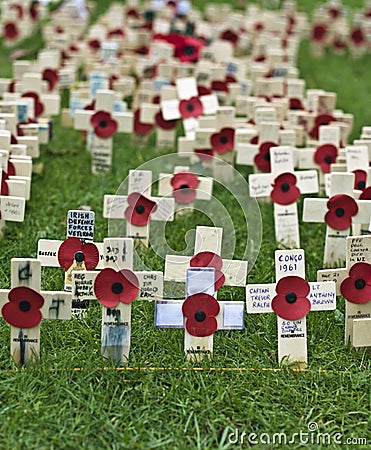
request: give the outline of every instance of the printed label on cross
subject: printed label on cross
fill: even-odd
[[[32,361],[39,356],[40,350],[40,323],[42,319],[70,319],[71,315],[71,294],[66,292],[50,291],[40,291],[41,275],[41,262],[36,259],[29,259],[13,258],[11,261],[11,290],[0,289],[0,297],[1,315],[11,326],[11,355],[16,364],[24,365]]]
[[[194,207],[194,200],[210,200],[212,195],[213,178],[211,178],[198,176],[192,172],[190,170],[188,166],[175,166],[174,170],[174,174],[159,173],[158,195],[163,196],[172,196],[175,201],[175,210],[178,211],[183,210],[192,211]]]
[[[102,304],[102,330],[101,349],[104,357],[111,358],[119,365],[126,363],[129,357],[131,334],[131,304],[135,299],[152,301],[162,299],[163,293],[163,273],[156,271],[133,271],[133,263],[134,241],[130,238],[106,238],[103,243],[104,259],[104,267],[100,272],[94,271],[80,271],[72,273],[73,283],[72,291],[74,297],[86,302],[96,299]]]
[[[156,328],[185,328],[184,350],[188,359],[197,361],[205,357],[211,357],[213,350],[213,334],[218,330],[242,330],[244,326],[244,302],[230,301],[216,301],[215,291],[217,280],[216,269],[211,267],[198,267],[186,269],[186,300],[172,300],[156,301],[155,324]]]
[[[341,295],[346,299],[345,306],[345,345],[349,343],[355,347],[362,347],[371,346],[371,325],[370,321],[371,317],[371,236],[349,236],[346,240],[346,267],[337,269],[326,269],[317,271],[317,279],[320,281],[332,281],[336,283],[336,294]]]
[[[353,223],[369,223],[371,215],[371,200],[356,200],[353,198],[354,192],[354,173],[331,173],[331,195],[330,199],[315,198],[315,199],[304,198],[303,221],[308,222],[326,222],[327,226],[326,231],[326,237],[324,255],[324,264],[333,267],[339,266],[346,256],[346,238],[350,233],[350,228]]]
[[[73,210],[69,210],[67,217],[67,236],[66,241],[42,239],[38,240],[38,257],[43,267],[56,267],[65,269],[65,291],[71,291],[72,287],[72,271],[83,270],[103,269],[104,256],[103,255],[103,243],[93,243],[95,214],[91,211]],[[73,296],[72,301],[72,312],[75,317],[79,317],[84,315],[89,304],[81,301]]]
[[[128,180],[128,195],[104,195],[103,217],[111,219],[126,219],[126,236],[131,238],[140,239],[144,246],[148,246],[149,241],[149,225],[151,220],[164,221],[172,221],[174,217],[175,202],[173,198],[159,197],[151,197],[152,175],[152,171],[134,170],[130,170]]]
[[[305,281],[305,265],[304,250],[300,249],[292,250],[275,250],[276,283],[268,284],[247,284],[246,289],[246,299],[247,313],[251,314],[260,313],[266,313],[274,311],[277,315],[278,329],[278,363],[286,363],[295,368],[305,368],[307,363],[307,346],[306,315],[310,310],[315,311],[332,310],[336,308],[336,302],[335,283],[309,282]]]
[[[95,106],[95,110],[76,110],[74,117],[74,126],[76,130],[92,131],[93,135],[91,145],[91,149],[93,157],[92,162],[92,171],[93,173],[110,171],[112,166],[112,153],[113,137],[116,132],[131,133],[133,129],[133,114],[130,112],[114,112],[114,105],[116,93],[110,90],[98,90],[96,94]]]
[[[297,201],[301,194],[318,193],[318,182],[317,171],[313,170],[309,171],[300,171],[294,172],[293,151],[291,147],[285,146],[270,147],[270,155],[271,173],[267,174],[255,174],[249,175],[249,183],[250,197],[266,197],[270,196],[274,203],[274,216],[276,241],[287,247],[296,248],[300,246],[300,242],[297,211]]]

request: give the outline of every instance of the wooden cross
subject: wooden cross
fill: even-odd
[[[305,282],[305,263],[304,250],[299,249],[291,250],[275,250],[276,283],[266,284],[247,284],[246,289],[247,298],[246,305],[248,314],[275,312],[277,316],[278,328],[278,363],[286,363],[295,368],[305,368],[307,363],[307,347],[306,314],[310,311],[334,310],[336,306],[335,283]]]
[[[187,268],[186,273],[186,300],[170,300],[156,301],[155,318],[155,327],[160,328],[185,328],[184,348],[187,358],[196,361],[206,357],[211,357],[213,350],[213,333],[218,330],[244,330],[244,302],[234,301],[217,301],[215,297],[216,269],[208,267],[199,267],[197,268]]]
[[[133,129],[133,114],[130,112],[114,112],[115,92],[110,90],[96,90],[95,110],[76,110],[74,118],[74,127],[78,130],[85,130],[93,131],[91,146],[92,156],[92,171],[93,173],[110,171],[112,166],[112,154],[113,136],[116,132],[131,133]]]
[[[162,299],[163,291],[163,273],[156,271],[133,271],[133,263],[134,241],[130,238],[106,238],[103,243],[104,267],[101,272],[93,271],[77,271],[72,273],[72,288],[73,296],[83,302],[89,302],[96,299],[102,304],[102,332],[101,347],[102,355],[106,358],[111,358],[119,365],[126,363],[129,357],[131,334],[131,304],[135,299],[152,301]]]
[[[42,239],[38,240],[38,258],[41,262],[42,267],[62,267],[65,271],[65,290],[69,292],[72,290],[72,272],[76,271],[96,268],[99,269],[103,268],[104,257],[103,256],[103,244],[93,242],[94,234],[94,225],[95,215],[93,211],[69,210],[67,217],[67,237],[66,241]],[[72,314],[78,318],[86,314],[88,303],[80,301],[79,297],[72,297]]]
[[[151,220],[158,221],[172,221],[174,217],[175,202],[173,198],[160,197],[151,197],[152,177],[152,171],[130,170],[128,178],[127,191],[128,195],[104,195],[103,217],[107,218],[111,221],[113,219],[126,220],[126,232],[119,230],[117,236],[124,236],[136,239],[140,239],[144,246],[148,246],[149,242],[149,224]],[[127,189],[125,184],[124,189]]]
[[[324,256],[324,264],[334,268],[346,259],[346,238],[350,233],[350,227],[352,223],[369,223],[371,216],[371,200],[355,200],[353,197],[354,177],[354,173],[334,173],[331,174],[331,195],[330,199],[316,198],[308,198],[304,199],[303,217],[304,222],[327,222]]]
[[[300,244],[297,210],[297,200],[301,194],[318,193],[318,179],[316,170],[294,172],[294,168],[293,151],[291,147],[285,146],[270,147],[270,155],[271,173],[263,174],[253,174],[249,175],[249,183],[250,197],[266,197],[270,195],[274,203],[274,216],[276,241],[289,248],[298,248]]]
[[[189,166],[175,166],[174,170],[174,174],[159,173],[159,177],[158,194],[161,196],[172,196],[175,201],[175,211],[192,211],[194,207],[194,200],[210,200],[212,195],[213,179],[208,177],[201,177],[191,172]]]
[[[336,294],[345,297],[345,345],[351,344],[354,348],[371,346],[371,295],[370,291],[371,257],[371,235],[365,236],[349,236],[346,240],[346,267],[337,269],[325,269],[317,271],[317,277],[318,281],[331,282],[335,282],[336,286]]]
[[[40,349],[40,323],[42,319],[70,319],[71,315],[71,294],[66,292],[50,291],[40,291],[41,275],[41,262],[36,259],[31,259],[13,258],[11,261],[11,290],[1,289],[0,294],[1,315],[11,326],[11,355],[15,363],[23,365],[30,363],[39,357]]]

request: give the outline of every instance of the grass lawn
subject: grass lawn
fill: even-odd
[[[309,369],[304,373],[293,372],[288,369],[277,370],[276,315],[246,316],[244,332],[220,332],[215,335],[213,360],[199,365],[199,371],[183,357],[183,330],[160,330],[153,327],[153,303],[133,303],[132,345],[129,370],[117,370],[100,356],[100,305],[92,305],[86,320],[44,322],[41,326],[41,359],[32,366],[20,370],[9,361],[9,326],[2,320],[0,326],[0,449],[210,449],[249,448],[248,434],[253,441],[263,434],[285,433],[288,440],[296,433],[306,433],[318,426],[319,433],[330,433],[331,445],[316,443],[317,432],[308,434],[308,448],[334,448],[352,438],[343,448],[370,448],[355,444],[357,438],[371,439],[370,402],[370,352],[362,350],[357,352],[344,346],[344,300],[340,298],[336,312],[310,313],[307,321]],[[103,194],[113,194],[130,170],[157,156],[166,153],[154,150],[154,135],[145,146],[140,146],[132,137],[117,135],[114,139],[114,168],[111,174],[93,176],[90,172],[90,158],[79,131],[61,128],[56,118],[54,128],[54,138],[49,145],[42,147],[43,173],[33,175],[32,195],[23,224],[8,223],[1,240],[0,288],[10,288],[10,260],[14,257],[36,257],[38,238],[61,239],[65,237],[65,219],[68,210],[89,204],[96,214],[96,242],[107,236],[107,220],[102,218]],[[371,112],[369,106],[371,56],[353,60],[345,56],[326,55],[325,59],[315,60],[309,55],[309,44],[305,40],[300,49],[299,68],[309,87],[317,87],[338,92],[337,106],[356,115],[352,140],[359,135],[361,125],[371,125]],[[274,235],[272,205],[262,204],[263,238],[258,258],[249,275],[248,282],[274,282]],[[306,251],[307,280],[316,280],[316,270],[322,267],[325,225],[300,225],[302,246]],[[191,217],[176,220],[165,228],[175,251],[182,247],[181,237],[203,219],[198,213]],[[42,289],[63,289],[63,272],[57,269],[42,269]],[[163,261],[148,249],[141,257],[154,269],[163,269]],[[260,443],[255,448],[303,448],[303,441],[296,437],[291,445]],[[0,50],[0,76],[9,76],[8,51]],[[244,290],[225,290],[221,298],[244,299]],[[39,45],[40,35],[26,42],[28,49]],[[300,7],[309,9],[320,2],[298,1]],[[223,202],[224,190],[217,188],[214,194]],[[236,252],[236,258],[241,256],[244,243]],[[360,6],[363,2],[353,1],[348,6]],[[108,2],[99,2],[98,13]],[[249,171],[241,167],[241,173],[246,177]],[[302,199],[299,204],[299,217],[302,210]]]

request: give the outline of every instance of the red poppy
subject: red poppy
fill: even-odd
[[[223,286],[225,282],[225,277],[221,270],[223,262],[220,256],[212,252],[204,251],[205,252],[200,252],[193,256],[190,261],[190,267],[197,267],[201,268],[208,267],[215,269],[215,290],[217,290]]]
[[[181,62],[195,62],[199,59],[201,50],[205,45],[203,41],[191,36],[184,36],[181,48],[175,52],[175,57],[179,58]]]
[[[59,80],[59,78],[58,71],[53,69],[47,68],[43,71],[42,76],[42,78],[43,80],[48,82],[48,89],[49,91],[53,91],[55,87]]]
[[[30,91],[23,94],[22,93],[22,97],[33,98],[34,102],[34,110],[35,118],[38,118],[44,111],[44,106],[42,102],[40,101],[39,96],[36,92],[32,92]]]
[[[9,160],[8,159],[7,170],[7,176],[15,176],[16,174],[16,172],[14,164]]]
[[[31,6],[30,4],[29,12],[32,20],[35,21],[38,19],[39,12],[38,11],[38,1],[34,0],[36,1],[32,1]]]
[[[11,4],[9,7],[9,9],[13,9],[16,10],[18,17],[16,17],[20,20],[23,19],[24,12],[23,9],[22,5],[18,4]]]
[[[331,164],[335,162],[338,154],[338,150],[336,146],[332,144],[323,144],[317,148],[314,155],[314,159],[315,163],[319,164],[323,173],[330,173],[330,168]]]
[[[154,125],[150,124],[145,124],[140,122],[140,110],[139,108],[135,110],[134,115],[134,122],[133,129],[134,127],[134,132],[138,134],[143,135],[147,134],[152,131]]]
[[[228,29],[228,30],[223,31],[220,36],[220,39],[225,40],[230,42],[234,45],[236,45],[237,42],[239,37],[237,36],[239,35],[232,30]]]
[[[262,143],[259,148],[259,152],[255,155],[254,160],[254,162],[258,169],[262,171],[267,173],[271,171],[270,154],[270,148],[279,145],[273,142],[268,141],[263,143]]]
[[[18,28],[15,23],[12,22],[8,22],[3,25],[3,34],[6,39],[11,40],[15,39],[19,36],[19,32]]]
[[[194,149],[194,152],[198,157],[201,161],[209,161],[211,160],[213,156],[213,152],[212,149]]]
[[[182,118],[184,119],[193,117],[197,118],[203,114],[203,106],[199,98],[197,97],[191,97],[190,99],[186,100],[181,100],[179,104],[179,110]]]
[[[341,13],[342,13],[341,9],[335,6],[334,6],[327,8],[327,11],[331,18],[335,19],[339,17],[340,17]]]
[[[84,110],[93,110],[94,112],[95,108],[95,100],[92,100],[89,104],[84,107]]]
[[[61,267],[66,270],[70,269],[74,262],[80,263],[84,263],[86,270],[91,270],[95,269],[99,262],[99,252],[95,244],[91,243],[84,243],[79,239],[75,237],[68,237],[60,246],[58,252],[58,261]]]
[[[8,185],[6,182],[6,181],[8,178],[8,176],[6,172],[2,170],[1,183],[0,195],[4,196],[8,196],[9,194],[9,190]]]
[[[227,81],[217,80],[213,80],[211,84],[211,88],[213,91],[222,92],[229,92],[228,82]]]
[[[271,305],[274,312],[283,319],[294,321],[302,318],[311,310],[311,304],[307,297],[310,291],[310,287],[308,282],[302,278],[297,276],[288,276],[280,279],[276,286],[276,291],[277,295],[272,299]]]
[[[328,201],[327,204],[328,210],[325,216],[325,221],[327,225],[334,229],[339,230],[344,230],[348,229],[351,225],[352,221],[352,217],[357,214],[358,210],[358,206],[356,202],[353,198],[348,195],[344,194],[333,195]]]
[[[371,264],[360,262],[362,263],[357,263],[352,266],[349,272],[349,277],[345,278],[342,282],[340,286],[340,292],[349,302],[357,304],[362,304],[366,303],[371,300]]]
[[[75,44],[71,44],[69,47],[69,51],[73,52],[77,52],[79,51],[79,47]]]
[[[63,34],[64,32],[64,28],[62,26],[58,25],[54,28],[55,33],[59,34]]]
[[[173,188],[173,196],[176,202],[181,203],[189,203],[193,201],[196,197],[196,189],[199,184],[199,180],[195,174],[190,172],[179,172],[174,175],[171,180],[171,184]]]
[[[299,98],[290,98],[289,101],[289,109],[292,110],[303,110],[304,108],[304,106],[302,100]]]
[[[200,293],[189,296],[182,305],[182,309],[183,315],[187,318],[185,323],[186,329],[192,336],[203,337],[212,335],[217,329],[217,323],[216,316],[219,314],[220,308],[219,304],[215,298],[208,294],[204,293]]]
[[[206,95],[210,95],[212,92],[212,90],[204,86],[198,85],[197,87],[198,95],[201,96]]]
[[[144,226],[149,222],[151,213],[157,209],[156,203],[139,193],[134,192],[129,195],[127,199],[128,205],[125,211],[124,216],[131,224],[139,226]]]
[[[335,37],[333,43],[334,48],[337,50],[345,50],[347,47],[347,45],[344,39],[340,37]]]
[[[111,268],[104,268],[97,276],[94,283],[94,291],[97,298],[101,304],[109,308],[114,308],[121,302],[127,304],[131,303],[136,297],[139,291],[139,281],[135,274],[131,270],[125,269],[118,271]]]
[[[8,92],[10,93],[14,93],[15,91],[15,86],[18,81],[19,80],[14,79],[9,83],[8,88]]]
[[[103,138],[109,138],[113,136],[117,130],[118,125],[116,121],[112,118],[110,113],[105,111],[97,111],[90,119],[90,123],[94,128],[94,132],[98,137]]]
[[[212,150],[220,154],[223,154],[234,149],[234,141],[235,129],[227,127],[222,129],[219,133],[215,133],[211,135],[210,139]]]
[[[42,314],[40,310],[44,303],[43,297],[37,292],[29,287],[20,286],[12,289],[8,295],[9,302],[4,305],[2,309],[2,317],[11,325],[18,328],[32,328],[38,325],[42,319]]]
[[[109,77],[109,89],[112,90],[113,90],[113,86],[115,81],[119,80],[119,76],[115,74],[111,74]]]
[[[327,125],[331,123],[332,122],[336,121],[336,118],[329,114],[320,114],[315,118],[315,122],[313,127],[309,134],[313,139],[318,139],[319,135],[319,127],[322,125]]]
[[[364,189],[359,198],[361,200],[371,200],[371,186],[369,186]]]
[[[163,117],[162,111],[159,111],[155,116],[155,121],[157,126],[164,130],[170,130],[174,129],[177,125],[177,120],[165,120]]]
[[[264,28],[264,24],[260,22],[256,22],[254,25],[254,31],[257,31],[258,32],[263,30]]]
[[[140,18],[140,14],[137,9],[133,7],[133,8],[128,9],[126,12],[126,16],[129,17],[136,19],[138,19]]]
[[[112,30],[111,30],[107,32],[107,39],[116,38],[122,38],[126,35],[125,34],[122,28],[117,28]]]
[[[366,187],[367,177],[367,172],[363,170],[354,170],[353,173],[355,174],[354,189],[363,191]]]
[[[95,51],[100,49],[101,48],[101,44],[99,40],[97,39],[93,39],[89,41],[88,40],[88,45],[90,49]]]
[[[297,201],[300,196],[300,191],[296,185],[297,179],[295,175],[291,173],[283,173],[276,177],[272,185],[273,189],[270,195],[273,201],[278,204],[283,205],[288,205],[293,203]]]
[[[365,37],[364,32],[361,28],[354,28],[351,32],[351,33],[350,37],[353,44],[357,46],[358,46],[362,45],[365,41]]]
[[[328,29],[329,28],[325,25],[323,24],[316,24],[318,25],[314,25],[312,29],[312,40],[318,42],[323,42],[325,39]]]

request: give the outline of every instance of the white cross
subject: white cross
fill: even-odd
[[[250,197],[268,197],[270,194],[274,202],[274,216],[276,241],[282,244],[286,247],[297,248],[300,246],[300,242],[297,211],[297,200],[292,201],[284,199],[284,194],[289,195],[294,189],[298,195],[318,192],[318,179],[316,170],[294,172],[294,168],[293,151],[291,147],[285,146],[279,146],[270,148],[270,153],[271,173],[263,174],[253,174],[249,175],[249,183]],[[292,185],[285,181],[290,175],[291,173],[296,177],[296,181]],[[287,177],[281,182],[282,177]],[[281,197],[277,202],[277,197]]]
[[[156,301],[155,320],[155,326],[158,328],[185,328],[184,348],[187,359],[198,361],[204,357],[210,357],[213,352],[213,333],[217,330],[242,330],[244,327],[244,302],[230,301],[217,301],[215,293],[215,268],[188,268],[186,272],[186,300],[170,300]],[[197,302],[197,295],[203,293],[208,295],[203,297],[205,297],[207,302],[206,308],[211,306],[214,311],[195,310],[188,315],[184,309],[185,305],[192,305],[192,302]],[[205,319],[213,322],[212,328],[208,329],[206,327]],[[193,328],[192,321],[194,325],[202,327],[205,322],[205,329],[201,331]],[[207,315],[213,312],[210,320]]]
[[[366,266],[371,272],[371,235],[365,236],[349,236],[346,240],[346,267],[337,269],[325,269],[317,271],[317,279],[324,282],[331,281],[336,282],[336,294],[345,296],[345,345],[349,343],[355,347],[360,347],[371,346],[371,294],[366,302],[362,303],[355,303],[364,289],[369,287],[369,281],[359,265]],[[366,281],[365,286],[361,281],[357,281],[358,279]],[[351,278],[349,271],[353,268]],[[346,284],[342,283],[348,278]],[[348,289],[353,287],[353,292]]]
[[[183,210],[192,211],[194,206],[193,200],[210,200],[212,195],[213,179],[208,177],[204,177],[198,176],[192,172],[188,166],[175,166],[174,170],[174,174],[159,173],[159,177],[158,194],[161,196],[173,196],[175,201],[175,210],[178,211]],[[194,192],[194,199],[189,200],[189,194]],[[187,185],[189,176],[193,185],[191,186]],[[182,183],[182,176],[184,180]]]
[[[133,271],[133,261],[134,241],[130,238],[106,238],[103,243],[104,267],[101,272],[93,271],[78,271],[72,273],[72,287],[73,297],[78,299],[82,302],[89,302],[98,298],[102,305],[102,344],[101,349],[104,357],[111,358],[119,365],[127,362],[129,357],[131,332],[131,303],[134,299],[152,301],[161,299],[163,294],[163,273],[156,271]],[[127,302],[118,299],[115,305],[110,306],[106,304],[113,292],[118,294],[127,288],[121,284],[120,270],[124,276],[126,280],[134,280],[138,292],[130,297],[126,297]],[[114,274],[117,279],[110,282],[106,279],[106,273]],[[101,290],[105,288],[108,293],[107,298]]]
[[[11,290],[0,289],[0,297],[1,313],[2,317],[11,324],[11,355],[16,364],[24,365],[32,361],[39,356],[40,350],[40,323],[41,319],[70,319],[71,315],[71,293],[52,291],[40,291],[41,275],[41,262],[36,259],[31,259],[13,258],[11,261]],[[41,314],[40,320],[33,323],[29,326],[25,325],[24,319],[25,313],[29,310],[37,314],[39,310]],[[34,303],[34,297],[39,297],[39,306]]]
[[[266,284],[250,284],[246,285],[247,307],[247,313],[251,314],[260,313],[276,312],[278,325],[278,363],[287,363],[294,367],[303,368],[307,363],[307,343],[306,320],[305,314],[310,310],[315,311],[332,310],[336,308],[335,283],[305,282],[305,263],[304,250],[300,249],[292,250],[275,250],[276,283]],[[307,292],[300,298],[299,291],[304,285]],[[303,304],[306,308],[305,313],[299,311]],[[300,282],[300,289],[295,290]],[[293,308],[297,307],[298,311]]]
[[[94,225],[95,215],[93,211],[69,210],[67,217],[67,241],[58,240],[40,239],[38,242],[38,258],[41,262],[42,267],[61,267],[60,262],[61,246],[71,238],[80,240],[80,250],[75,253],[70,255],[71,265],[68,267],[64,267],[65,273],[65,291],[71,291],[72,287],[72,271],[81,270],[86,270],[86,262],[84,262],[84,244],[90,244],[89,251],[95,251],[98,255],[98,261],[96,265],[97,270],[103,268],[104,257],[103,254],[103,243],[97,243],[93,242],[94,232]],[[75,317],[79,317],[83,316],[89,304],[80,301],[80,299],[72,297],[72,312]]]
[[[116,93],[110,90],[98,90],[96,94],[95,106],[95,110],[76,110],[74,117],[74,127],[78,130],[86,130],[93,131],[91,147],[93,157],[92,162],[92,169],[93,173],[104,171],[110,171],[112,164],[112,149],[113,141],[112,137],[116,132],[131,133],[133,129],[133,114],[130,112],[114,112],[114,105]]]
[[[353,223],[369,223],[371,216],[371,200],[353,200],[354,173],[337,173],[335,172],[331,174],[331,199],[315,198],[308,198],[304,199],[303,217],[304,222],[325,222],[329,223],[331,218],[332,226],[327,225],[324,255],[324,264],[334,267],[345,260],[346,252],[345,244],[346,238],[350,233],[350,225]],[[343,225],[341,219],[343,216],[348,217],[349,212],[339,204],[329,208],[327,203],[335,201],[338,195],[344,195],[340,198],[342,202],[352,202],[356,211],[352,211],[352,215],[349,221],[349,226]]]
[[[128,178],[128,185],[127,189],[128,195],[104,195],[103,217],[111,219],[126,219],[126,233],[121,230],[119,232],[121,236],[126,234],[127,237],[138,239],[146,246],[148,246],[149,232],[149,224],[151,220],[158,221],[172,221],[174,217],[174,213],[175,203],[173,198],[159,197],[151,197],[152,177],[152,171],[130,170]],[[141,220],[142,216],[146,219]]]

